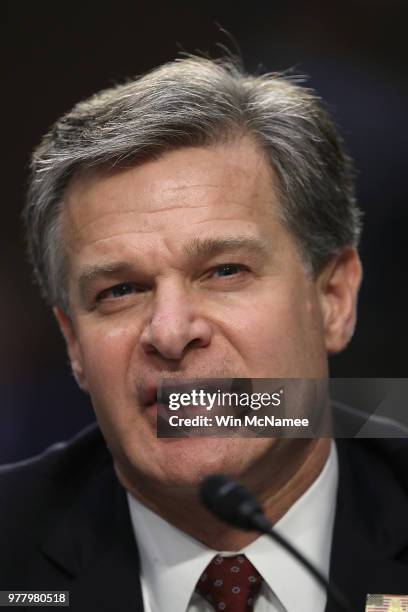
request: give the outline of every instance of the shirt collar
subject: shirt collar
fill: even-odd
[[[127,493],[132,524],[140,554],[143,591],[148,594],[151,610],[166,610],[170,601],[173,609],[185,611],[200,575],[214,556],[224,552],[211,549],[169,523]],[[308,489],[276,524],[275,528],[302,552],[324,573],[328,576],[338,480],[338,464],[336,448],[332,441],[329,456],[321,473]],[[317,602],[313,609],[324,609],[325,594],[303,567],[284,550],[267,536],[262,536],[236,553],[245,554],[263,577],[269,587],[288,610],[303,610],[305,601]]]

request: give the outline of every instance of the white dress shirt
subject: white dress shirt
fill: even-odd
[[[201,596],[194,592],[199,577],[216,554],[226,555],[241,554],[245,555],[262,576],[264,583],[255,604],[254,612],[325,612],[326,594],[305,569],[282,548],[267,536],[261,536],[244,548],[234,553],[210,549],[184,532],[175,527],[147,508],[128,493],[128,497],[131,519],[140,555],[142,590],[145,612],[213,612],[213,608]],[[332,441],[329,456],[321,473],[309,488],[276,524],[275,528],[295,546],[326,575],[328,576],[338,480],[338,464],[336,447]]]

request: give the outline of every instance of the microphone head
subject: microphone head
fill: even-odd
[[[205,507],[219,518],[231,526],[246,530],[260,529],[255,518],[263,514],[261,508],[255,499],[243,486],[239,485],[230,478],[224,475],[212,475],[205,478],[200,487],[200,499]]]

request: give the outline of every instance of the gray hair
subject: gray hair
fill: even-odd
[[[317,95],[299,84],[297,79],[274,73],[257,76],[246,75],[239,65],[231,59],[214,60],[198,57],[186,57],[166,64],[141,77],[103,91],[80,103],[56,122],[33,153],[28,198],[24,212],[29,254],[37,280],[46,299],[68,311],[67,266],[60,229],[60,214],[65,190],[71,178],[81,169],[108,163],[118,167],[154,158],[166,151],[188,146],[203,146],[218,143],[238,134],[251,135],[265,153],[279,178],[280,211],[287,228],[295,238],[307,269],[316,275],[328,260],[346,247],[357,245],[361,228],[360,215],[354,196],[352,163],[344,148],[343,142]]]

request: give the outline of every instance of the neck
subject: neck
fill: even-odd
[[[275,478],[270,468],[266,471],[255,465],[240,479],[258,498],[266,515],[273,525],[280,520],[298,499],[302,496],[318,477],[326,462],[330,448],[330,438],[321,438],[314,440],[287,440],[277,451],[280,460],[274,463],[282,469],[275,469]],[[237,551],[245,547],[258,538],[260,534],[256,532],[246,532],[232,528],[220,521],[202,507],[198,497],[197,489],[165,490],[163,486],[157,490],[149,489],[147,493],[141,486],[134,487],[115,464],[115,469],[122,484],[132,495],[150,509],[175,526],[214,550]]]

